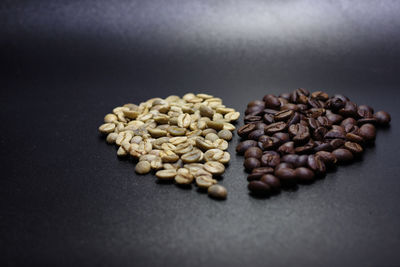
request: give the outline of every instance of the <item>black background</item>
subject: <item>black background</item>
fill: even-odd
[[[267,266],[400,266],[400,225],[399,136],[400,4],[396,1],[125,1],[110,0],[77,1],[2,1],[0,8],[1,81],[0,98],[1,107],[0,252],[2,265],[40,265],[211,266]],[[243,111],[247,103],[268,93],[279,94],[299,87],[344,94],[359,104],[369,104],[377,110],[386,110],[392,114],[392,127],[379,131],[375,147],[368,149],[363,160],[339,169],[313,184],[266,199],[255,199],[248,194],[246,176],[242,169],[242,158],[235,155],[234,148],[239,141],[236,135],[230,144],[232,160],[221,182],[230,191],[227,201],[215,201],[196,191],[156,183],[153,175],[137,176],[131,161],[117,159],[115,148],[106,144],[96,131],[104,116],[116,106],[129,102],[138,103],[152,97],[191,92],[205,92],[221,97],[226,105]]]

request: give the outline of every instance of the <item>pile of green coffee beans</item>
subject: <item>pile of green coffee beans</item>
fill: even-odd
[[[374,112],[372,107],[365,105],[357,105],[348,98],[342,95],[329,96],[327,93],[319,91],[311,93],[305,89],[298,89],[290,93],[282,94],[278,97],[270,94],[264,96],[262,100],[256,100],[249,103],[245,112],[244,125],[236,131],[243,140],[237,145],[236,152],[245,156],[244,165],[246,171],[250,173],[247,178],[249,183],[248,188],[253,194],[266,195],[278,192],[282,186],[292,186],[302,182],[306,183],[324,175],[338,164],[347,164],[360,157],[367,146],[374,142],[376,135],[376,127],[385,127],[389,125],[391,119],[389,114],[384,111]]]
[[[227,151],[228,143],[232,138],[232,133],[235,129],[234,122],[240,117],[240,113],[224,105],[221,99],[207,94],[197,94],[189,93],[181,97],[173,95],[166,98],[152,98],[138,105],[128,104],[114,108],[112,113],[108,114],[104,117],[104,123],[99,127],[99,131],[106,135],[106,142],[118,145],[117,155],[121,157],[130,155],[138,161],[134,170],[139,174],[146,174],[153,170],[157,178],[161,180],[173,180],[176,184],[189,186],[194,182],[200,188],[207,189],[209,196],[219,199],[225,199],[228,191],[218,183],[217,177],[221,176],[225,170],[225,166],[230,160],[230,155]]]

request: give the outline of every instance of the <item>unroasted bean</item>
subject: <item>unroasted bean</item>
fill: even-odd
[[[189,169],[185,168],[181,168],[177,170],[177,173],[175,177],[175,182],[178,184],[191,184],[194,178],[194,176],[190,173]]]
[[[139,174],[145,174],[150,172],[151,168],[151,166],[149,162],[147,161],[141,161],[139,162],[138,162],[135,168],[135,171]]]
[[[213,185],[217,183],[217,181],[206,175],[202,175],[197,177],[196,178],[196,185],[201,188],[208,188]]]
[[[222,121],[208,121],[206,122],[208,127],[212,128],[218,131],[223,129],[224,127],[224,122]]]
[[[202,157],[202,152],[199,150],[194,150],[192,151],[182,155],[181,158],[183,162],[188,163],[192,163],[199,162]]]
[[[186,129],[185,128],[181,128],[176,126],[171,126],[166,130],[173,136],[181,136],[185,135],[186,131]]]
[[[157,137],[162,137],[167,135],[167,131],[155,128],[156,129],[148,129],[148,131],[152,137],[159,138]]]
[[[99,131],[102,133],[110,133],[114,131],[115,127],[116,127],[114,123],[104,123],[106,124],[102,124],[99,128]]]
[[[225,140],[230,141],[232,138],[232,132],[228,130],[222,130],[218,132],[218,137]]]
[[[182,128],[188,128],[191,122],[191,116],[189,114],[185,113],[184,113],[178,116],[178,126]]]
[[[118,120],[117,116],[113,114],[107,114],[104,118],[104,122],[107,123],[111,123]]]
[[[212,144],[215,147],[222,150],[226,150],[228,147],[228,142],[226,140],[220,139],[215,140]]]
[[[174,179],[175,175],[176,177],[177,172],[175,168],[171,169],[160,170],[155,173],[157,174],[155,174],[159,179],[164,180],[169,180]]]
[[[211,141],[200,138],[197,138],[195,142],[196,142],[196,146],[200,149],[204,151],[215,148],[214,144]]]
[[[213,142],[217,140],[218,139],[219,139],[218,135],[214,133],[208,133],[205,137],[205,139],[210,141]]]
[[[118,134],[114,132],[110,133],[109,133],[106,138],[106,141],[111,144],[115,143],[116,140],[118,136]]]
[[[211,197],[219,199],[226,199],[227,195],[227,191],[226,188],[220,185],[216,184],[209,186],[208,189],[208,195]]]
[[[209,107],[205,105],[201,105],[199,109],[200,111],[200,115],[204,117],[212,118],[214,114],[214,111]]]
[[[209,161],[204,164],[204,169],[209,172],[213,174],[214,175],[220,175],[225,171],[225,167],[222,163],[215,161]]]

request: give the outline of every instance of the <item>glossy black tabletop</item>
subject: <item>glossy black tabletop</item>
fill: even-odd
[[[396,1],[122,1],[118,0],[70,1],[49,0],[25,1],[6,1],[0,2],[1,113],[0,156],[1,162],[0,195],[0,261],[2,266],[36,265],[45,266],[382,266],[400,266],[400,141],[400,74],[400,4]],[[369,104],[377,110],[385,110],[392,114],[391,128],[378,131],[375,147],[368,149],[361,160],[337,170],[312,184],[265,199],[254,198],[248,193],[246,175],[242,166],[243,159],[234,153],[239,140],[236,134],[230,144],[231,161],[220,183],[228,189],[229,195],[226,201],[215,201],[196,189],[186,190],[171,184],[159,184],[153,175],[137,176],[132,161],[117,159],[115,147],[106,144],[97,129],[106,113],[126,102],[139,103],[153,97],[166,97],[171,94],[182,95],[188,92],[202,92],[221,97],[226,105],[243,112],[247,103],[268,93],[279,94],[299,88],[345,94],[358,104]]]

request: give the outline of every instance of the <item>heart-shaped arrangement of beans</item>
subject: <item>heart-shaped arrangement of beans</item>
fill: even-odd
[[[327,93],[319,91],[311,93],[305,89],[300,88],[290,93],[282,94],[278,97],[270,94],[264,96],[262,100],[256,100],[249,103],[245,112],[244,125],[236,131],[242,139],[236,148],[236,152],[245,156],[244,165],[246,171],[250,173],[247,178],[249,182],[248,188],[253,194],[264,195],[278,192],[281,187],[293,186],[298,183],[311,182],[339,164],[347,164],[361,155],[366,147],[375,141],[376,133],[376,126],[385,127],[389,125],[391,119],[389,114],[384,111],[374,112],[373,108],[366,105],[357,105],[346,97],[342,95],[335,95],[330,97]]]

